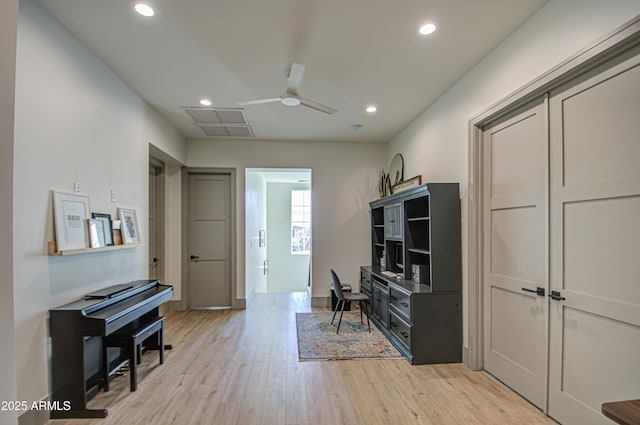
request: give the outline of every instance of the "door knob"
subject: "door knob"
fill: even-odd
[[[558,301],[562,301],[566,300],[566,298],[561,296],[560,292],[558,291],[551,291],[551,294],[548,296],[552,299]]]
[[[191,261],[194,261],[199,259],[199,256],[191,255],[190,258]]]
[[[527,288],[520,288],[524,291],[534,293],[538,295],[539,296],[545,296],[545,288],[541,287],[538,287],[534,290]]]

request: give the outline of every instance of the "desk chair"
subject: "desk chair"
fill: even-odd
[[[359,302],[360,307],[361,323],[364,324],[363,319],[363,310],[366,312],[367,318],[368,329],[370,333],[370,326],[368,305],[369,299],[367,295],[360,293],[355,293],[343,292],[341,283],[337,275],[333,269],[331,269],[331,273],[333,282],[333,290],[338,300],[332,319],[331,324],[333,324],[337,311],[341,306],[341,313],[336,332],[338,335],[345,306],[346,301]]]

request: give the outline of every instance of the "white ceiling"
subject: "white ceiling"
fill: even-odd
[[[286,89],[285,69],[293,62],[306,64],[307,71],[301,87],[302,95],[339,110],[331,116],[300,106],[290,107],[275,103],[244,107],[255,139],[372,142],[384,143],[391,139],[548,0],[164,0],[149,0],[156,10],[156,17],[144,18],[134,13],[131,0],[37,0],[40,4],[92,50],[152,106],[176,126],[187,139],[205,137],[182,108],[197,105],[201,97],[211,98],[217,107],[236,108],[239,101],[277,97]],[[417,35],[418,26],[428,21],[437,23],[438,30],[429,37]],[[377,104],[378,112],[370,115],[363,110],[370,104]],[[362,124],[362,128],[354,131],[353,124]]]

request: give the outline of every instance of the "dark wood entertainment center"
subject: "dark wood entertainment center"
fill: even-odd
[[[461,232],[459,183],[429,183],[370,202],[372,237],[372,266],[361,267],[361,291],[371,297],[371,318],[376,325],[412,364],[445,363],[461,362],[462,358],[462,307]]]

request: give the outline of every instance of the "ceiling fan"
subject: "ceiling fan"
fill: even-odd
[[[287,80],[287,90],[279,97],[238,102],[238,105],[245,106],[267,103],[279,102],[287,106],[296,106],[300,105],[329,114],[337,113],[337,109],[327,106],[307,98],[300,96],[299,90],[307,67],[304,64],[292,63]]]

